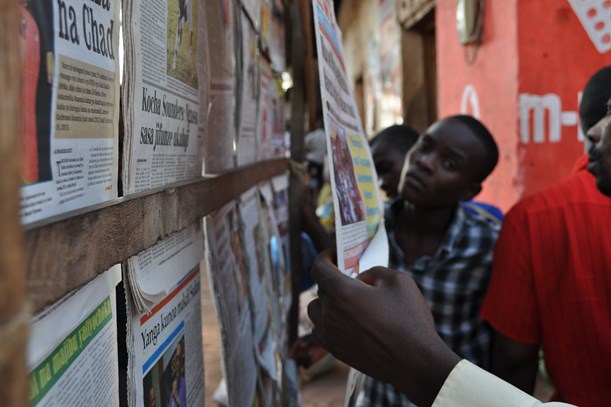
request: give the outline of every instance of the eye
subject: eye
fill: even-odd
[[[457,170],[457,163],[455,160],[451,159],[445,159],[442,164],[445,169],[450,171],[454,171]]]
[[[388,162],[384,162],[382,163],[377,164],[379,165],[375,165],[376,172],[380,175],[390,172],[391,168],[391,164],[387,163]]]

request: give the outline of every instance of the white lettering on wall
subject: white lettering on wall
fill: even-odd
[[[580,142],[584,140],[580,127],[578,112],[574,111],[563,111],[560,97],[554,93],[550,93],[543,95],[536,95],[524,93],[519,95],[519,113],[520,139],[522,143],[526,144],[531,142],[538,143],[550,142],[551,143],[556,143],[561,141],[562,127],[577,127],[577,137]],[[578,95],[578,103],[580,102],[581,96],[581,91]]]
[[[461,101],[460,112],[463,114],[469,114],[478,119],[480,119],[480,108],[478,96],[477,92],[474,86],[468,83],[463,91]]]

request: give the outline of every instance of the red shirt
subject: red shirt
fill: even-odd
[[[575,172],[563,181],[541,192],[522,200],[512,208],[505,218],[494,253],[492,277],[481,315],[495,330],[514,340],[529,344],[540,344],[544,350],[547,369],[557,389],[559,400],[582,406],[601,406],[611,404],[611,198],[605,197],[596,189],[594,177],[584,169],[588,159],[584,156],[578,160]]]

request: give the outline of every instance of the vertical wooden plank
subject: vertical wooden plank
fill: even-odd
[[[302,163],[305,159],[304,148],[305,100],[304,44],[305,40],[302,35],[300,1],[294,0],[290,2],[290,13],[291,41],[291,65],[293,69],[293,87],[291,91],[291,157],[294,162]],[[301,206],[302,188],[300,176],[295,172],[291,170],[289,196],[289,226],[291,253],[292,286],[293,300],[289,316],[289,344],[293,342],[297,337],[301,267]]]
[[[307,104],[308,120],[308,130],[313,131],[318,112],[322,110],[322,106],[319,106],[320,92],[319,86],[318,69],[314,55],[314,39],[312,31],[313,22],[312,15],[312,0],[299,0],[299,8],[301,27],[300,33],[303,63],[305,96]]]
[[[21,120],[20,112],[21,102],[21,68],[19,26],[21,21],[20,6],[18,0],[0,0],[0,62],[2,66],[0,73],[0,87],[2,94],[0,101],[0,193],[2,200],[0,207],[0,285],[0,393],[3,405],[12,406],[27,406],[25,352],[29,319],[26,304],[25,277],[25,265],[23,251],[23,235],[19,219],[20,152]]]

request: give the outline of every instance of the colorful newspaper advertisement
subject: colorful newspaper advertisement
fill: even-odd
[[[206,136],[204,140],[204,173],[219,173],[235,166],[235,153],[234,148],[236,133],[235,111],[237,86],[235,45],[236,35],[235,3],[231,0],[206,1],[206,21],[208,29],[207,36],[208,41],[210,74],[209,113]]]
[[[257,370],[250,304],[248,298],[248,286],[249,278],[240,237],[240,221],[235,202],[232,202],[205,219],[208,271],[214,295],[215,306],[221,331],[223,370],[226,381],[229,405],[234,406],[252,406],[255,399],[257,379]]]
[[[377,265],[388,265],[388,244],[384,226],[382,200],[379,192],[377,178],[367,140],[364,134],[357,107],[347,77],[341,42],[341,35],[335,19],[333,2],[329,0],[312,0],[316,40],[319,58],[319,75],[329,162],[330,178],[333,191],[335,215],[338,267],[349,276]]]
[[[124,6],[125,48],[126,71],[124,85],[126,139],[123,172],[125,193],[130,194],[182,181],[200,177],[202,172],[203,139],[208,111],[208,63],[204,0],[128,0]]]
[[[29,402],[31,406],[52,406],[73,407],[94,405],[109,406],[119,406],[119,375],[117,347],[117,319],[115,287],[121,280],[121,267],[117,265],[97,277],[89,283],[71,293],[33,318],[28,344],[27,361],[29,372]]]
[[[129,357],[128,372],[128,405],[140,407],[155,405],[177,406],[190,405],[196,406],[204,404],[204,373],[200,285],[200,262],[203,258],[203,235],[199,221],[188,232],[174,235],[174,240],[170,245],[164,240],[128,261],[127,273],[129,284],[127,307],[128,313],[127,345]],[[151,291],[158,291],[163,280],[168,285],[162,288],[166,295],[151,307],[150,311],[139,312],[134,302],[139,291],[146,291],[147,281],[157,282]]]
[[[28,224],[56,215],[109,200],[117,197],[119,97],[119,29],[120,25],[119,2],[114,1],[58,0],[32,0],[21,2],[20,43],[23,68],[22,99],[23,123],[21,209],[22,224]]]

